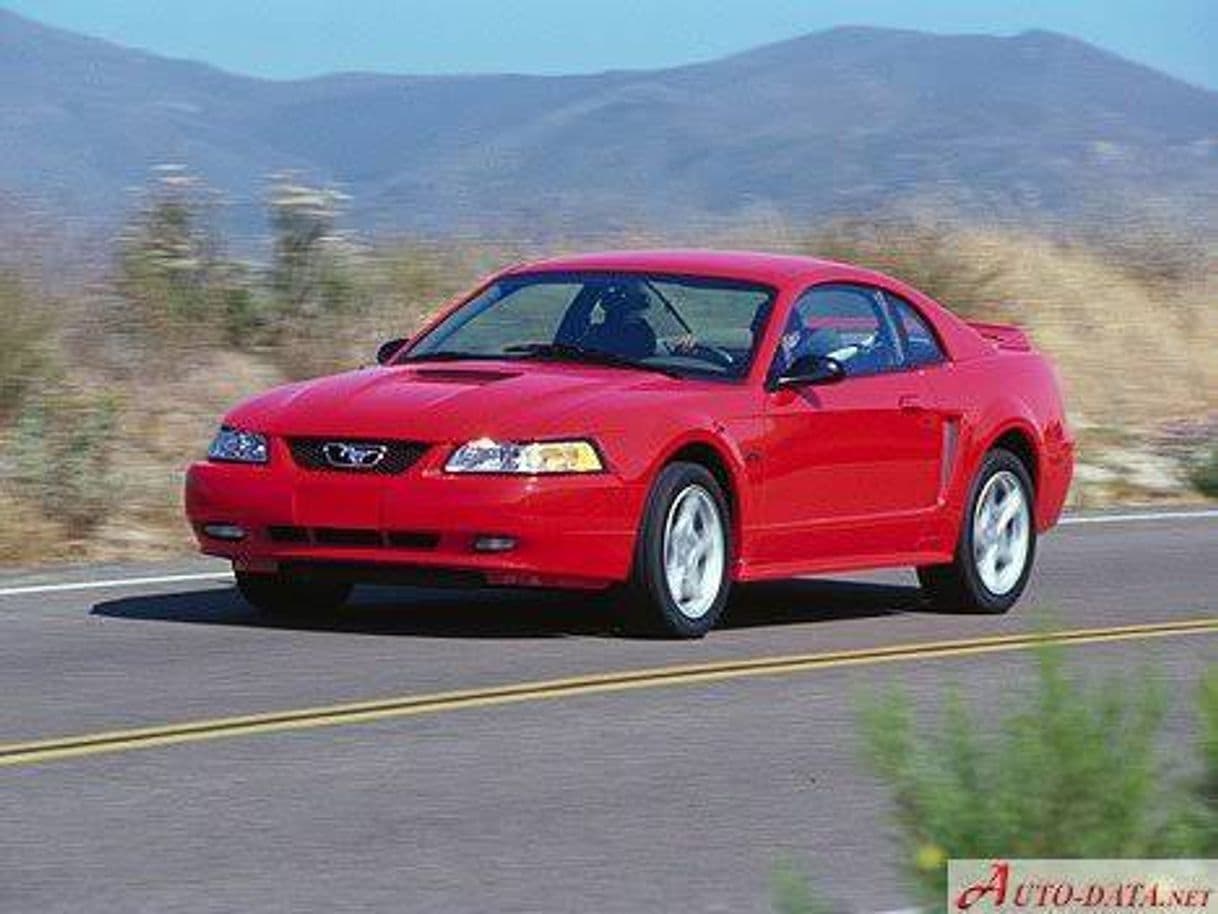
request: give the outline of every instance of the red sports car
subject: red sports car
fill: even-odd
[[[578,255],[514,266],[494,275],[410,340],[385,343],[374,367],[279,387],[241,404],[226,417],[207,457],[187,472],[186,509],[204,553],[231,558],[243,596],[267,612],[315,612],[340,606],[355,581],[613,590],[636,620],[670,636],[700,637],[721,618],[732,583],[844,570],[912,565],[932,603],[979,612],[1004,612],[1016,602],[1030,575],[1037,536],[1057,521],[1072,473],[1073,447],[1054,370],[1015,327],[966,322],[903,282],[853,266],[801,257],[729,252],[653,251]]]

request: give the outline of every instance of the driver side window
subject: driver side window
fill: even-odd
[[[798,358],[810,355],[831,357],[843,365],[847,378],[889,371],[899,366],[899,360],[890,327],[880,302],[870,290],[853,285],[823,285],[806,291],[792,308],[775,357],[775,377],[788,368]]]

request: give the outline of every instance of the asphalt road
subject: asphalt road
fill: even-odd
[[[858,911],[882,911],[910,904],[883,788],[861,766],[855,734],[856,696],[891,683],[901,683],[929,714],[951,684],[983,709],[995,709],[1028,679],[1031,657],[997,635],[1218,620],[1218,514],[1071,524],[1044,538],[1032,589],[1012,615],[996,618],[935,614],[921,608],[909,574],[753,586],[739,595],[726,628],[697,643],[650,642],[613,636],[583,599],[540,594],[469,594],[367,589],[338,623],[322,627],[271,627],[258,622],[207,563],[0,574],[0,911],[298,911],[367,910],[458,912],[765,911],[772,866],[786,858],[810,873],[824,893]],[[1218,654],[1218,636],[1201,629],[1184,632],[1147,631],[1070,646],[1072,668],[1092,675],[1144,667],[1175,695],[1168,733],[1184,747],[1195,678]],[[125,741],[54,743],[62,754],[3,756],[14,744],[182,724]],[[972,647],[893,657],[887,647],[984,638]],[[588,676],[692,665],[703,672],[589,680]],[[315,709],[294,719],[262,718],[235,728],[217,718]],[[575,683],[506,695],[499,687],[573,677]],[[794,655],[802,662],[743,671],[738,661]],[[376,713],[334,712],[336,704],[390,698]],[[411,706],[411,696],[468,693]],[[115,579],[187,577],[116,585]]]

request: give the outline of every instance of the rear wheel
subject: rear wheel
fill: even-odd
[[[637,630],[668,637],[697,638],[706,634],[724,613],[730,587],[731,532],[726,497],[714,476],[699,464],[676,462],[662,469],[649,495],[636,549],[632,579],[623,596],[629,616]]]
[[[998,448],[987,454],[972,484],[954,561],[946,565],[919,567],[918,577],[924,591],[934,606],[945,609],[984,613],[1003,613],[1013,606],[1025,588],[1032,569],[1036,543],[1036,532],[1033,517],[1033,488],[1027,469],[1019,458],[1007,450]]]
[[[264,574],[237,571],[235,575],[236,585],[243,598],[262,613],[272,616],[286,618],[307,618],[320,616],[340,608],[348,597],[352,588],[350,582],[309,580],[278,574]]]

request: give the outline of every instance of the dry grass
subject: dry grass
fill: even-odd
[[[405,243],[395,247],[354,254],[348,268],[357,281],[353,283],[349,307],[297,320],[276,344],[263,352],[289,379],[311,377],[370,362],[380,341],[415,333],[425,320],[453,296],[470,287],[478,277],[502,265],[505,261],[488,262],[487,253],[479,248],[458,246],[438,248]]]
[[[49,356],[49,335],[52,328],[51,317],[46,307],[37,301],[14,273],[0,271],[0,424],[16,408],[26,391],[46,372]]]
[[[1189,270],[1148,272],[1140,262],[1117,259],[1113,251],[1012,230],[942,227],[912,223],[869,225],[842,223],[812,236],[805,247],[822,255],[869,265],[902,278],[966,316],[1018,323],[1030,332],[1037,345],[1053,357],[1063,376],[1072,420],[1078,427],[1142,428],[1172,418],[1194,417],[1218,407],[1218,275],[1212,267],[1218,251],[1200,255]],[[1152,262],[1170,264],[1165,254]],[[1160,238],[1146,243],[1171,244]]]
[[[17,564],[36,560],[71,559],[76,553],[78,545],[72,542],[61,526],[48,519],[37,505],[20,497],[6,486],[0,485],[0,564]]]

